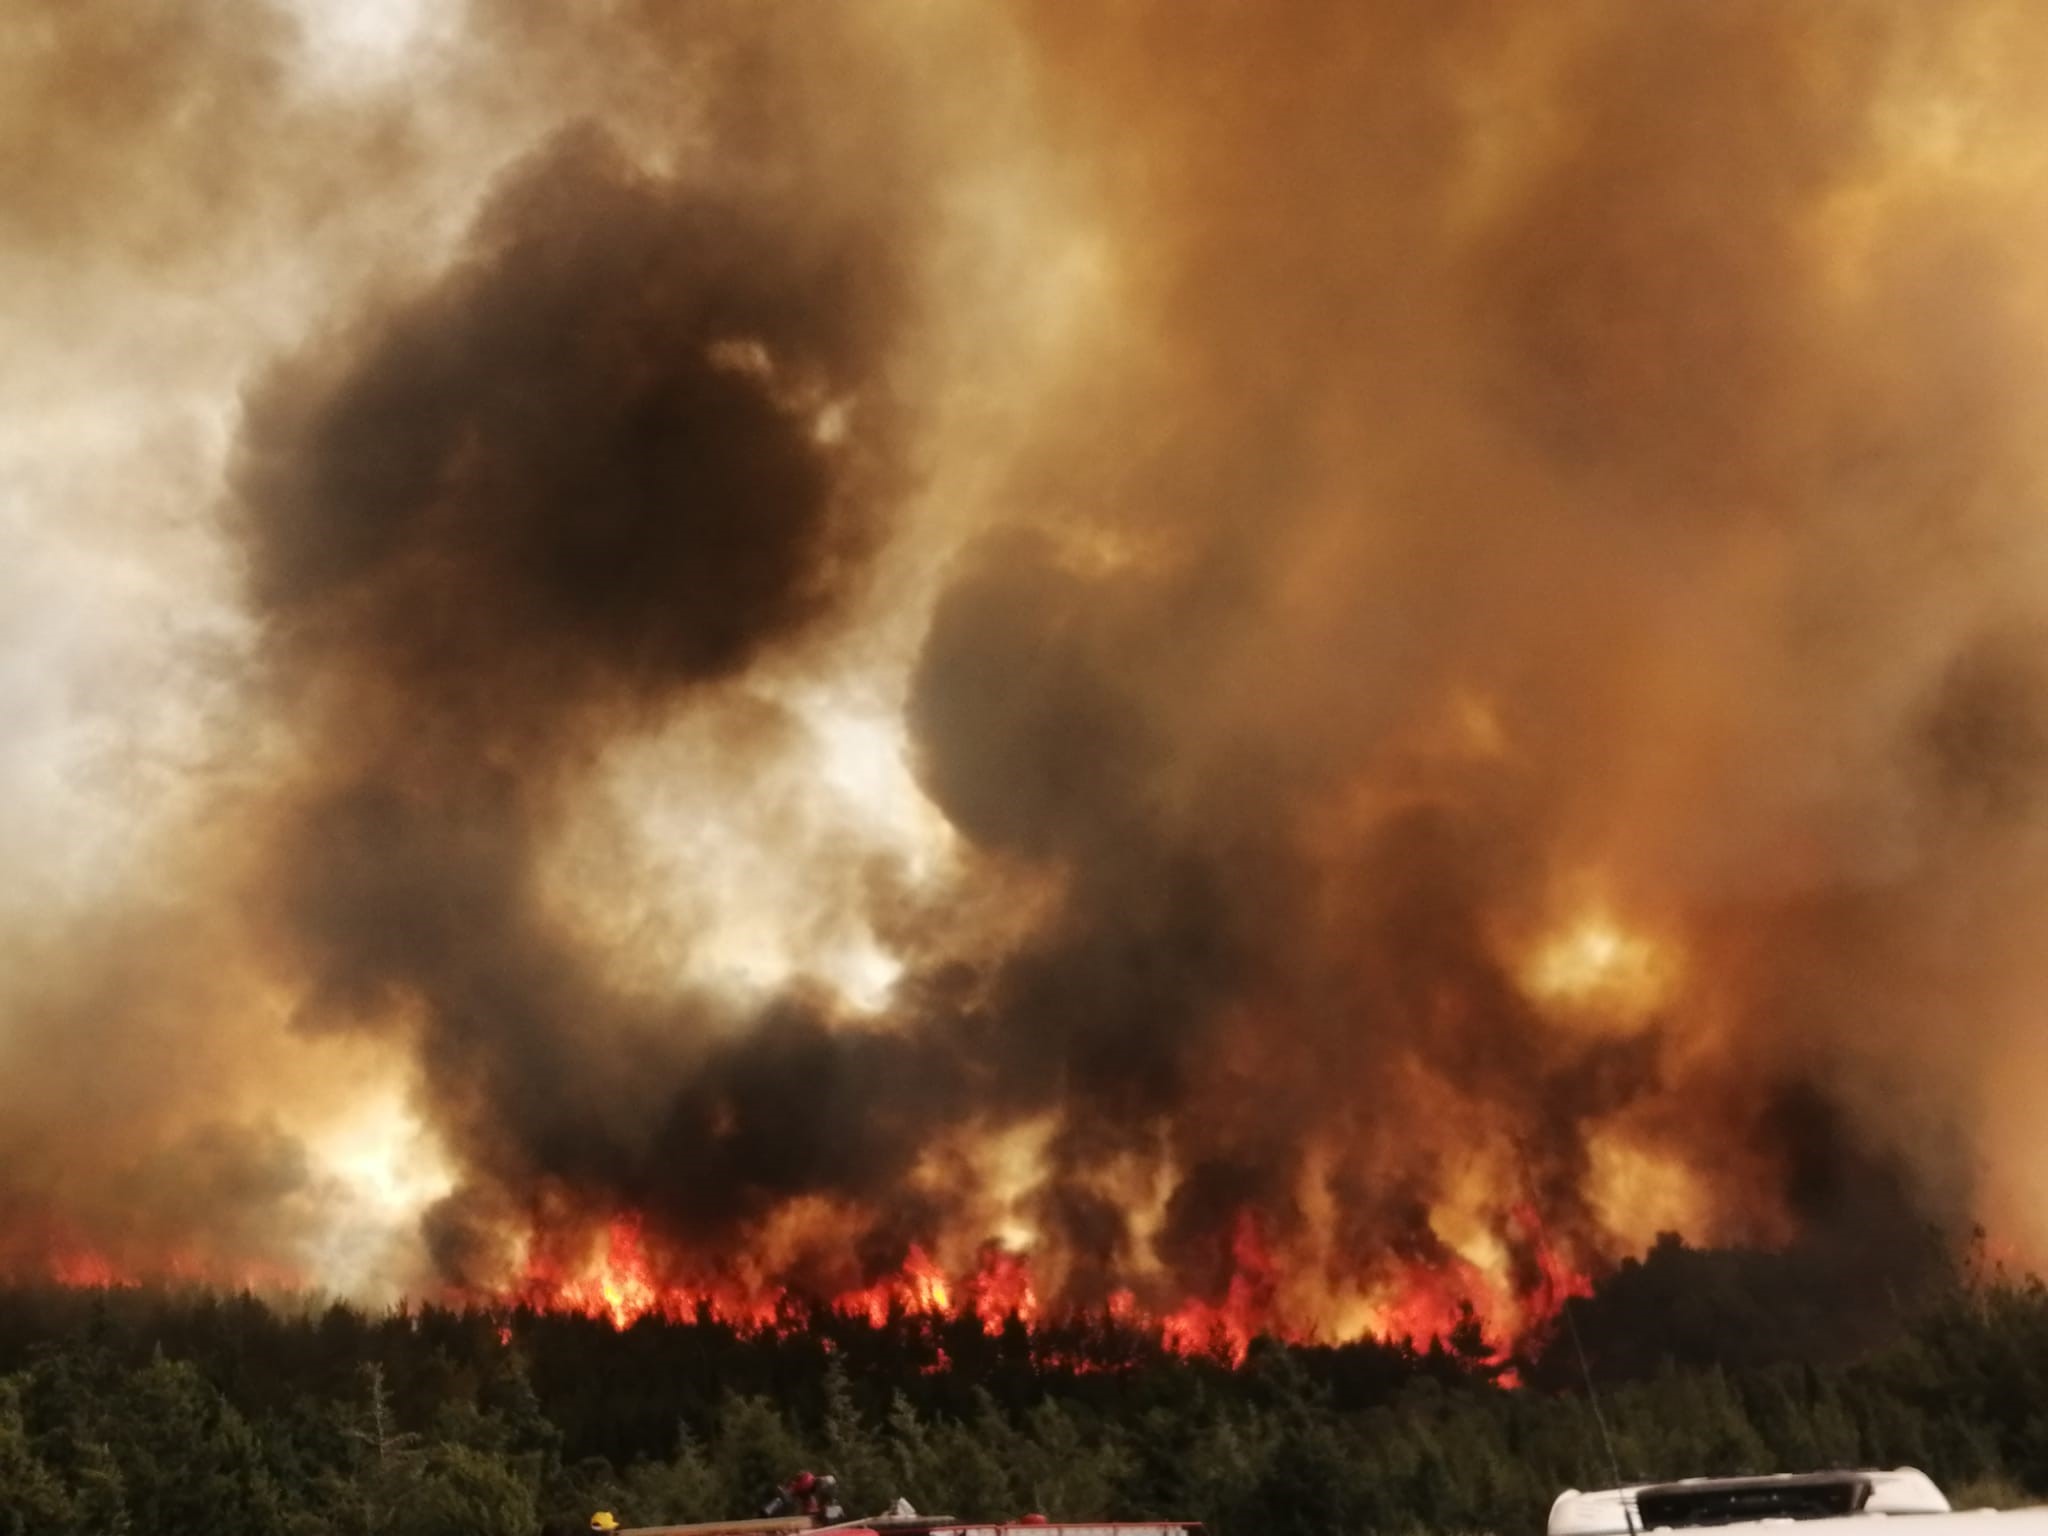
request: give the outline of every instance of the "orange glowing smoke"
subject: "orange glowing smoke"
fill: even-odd
[[[102,1254],[88,1250],[62,1251],[52,1257],[49,1267],[51,1279],[62,1286],[98,1289],[114,1288],[127,1283],[120,1271]]]
[[[138,1264],[126,1264],[102,1250],[84,1244],[60,1244],[44,1263],[44,1273],[51,1282],[67,1288],[106,1290],[132,1289],[147,1284],[278,1295],[297,1293],[308,1289],[306,1276],[282,1266],[251,1260],[222,1263],[189,1251],[174,1251]]]

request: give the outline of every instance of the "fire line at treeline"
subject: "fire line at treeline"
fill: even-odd
[[[1591,1280],[1556,1254],[1531,1210],[1521,1207],[1513,1215],[1529,1240],[1535,1284],[1519,1292],[1464,1260],[1406,1266],[1375,1308],[1331,1333],[1319,1326],[1291,1324],[1276,1304],[1278,1270],[1255,1212],[1240,1212],[1231,1234],[1232,1273],[1220,1297],[1187,1299],[1167,1310],[1147,1308],[1129,1288],[1116,1289],[1099,1310],[1048,1304],[1040,1298],[1029,1255],[984,1243],[970,1272],[949,1273],[913,1242],[897,1270],[828,1299],[804,1297],[782,1286],[670,1278],[636,1217],[610,1222],[594,1252],[576,1263],[558,1263],[534,1254],[519,1280],[495,1294],[453,1290],[441,1300],[503,1314],[521,1309],[550,1315],[583,1315],[625,1331],[645,1317],[681,1323],[709,1321],[752,1335],[801,1332],[819,1305],[847,1321],[881,1330],[898,1323],[942,1325],[972,1319],[991,1337],[1019,1325],[1035,1340],[1064,1323],[1091,1322],[1154,1341],[1169,1354],[1242,1364],[1254,1339],[1265,1335],[1293,1343],[1341,1343],[1369,1337],[1417,1348],[1454,1345],[1507,1386],[1518,1382],[1510,1361],[1521,1345],[1543,1336],[1568,1299],[1591,1295]],[[148,1278],[276,1291],[302,1289],[297,1278],[278,1270],[223,1276],[192,1260],[173,1256]],[[117,1288],[143,1283],[98,1253],[77,1248],[52,1259],[49,1277],[68,1287]],[[945,1350],[937,1347],[932,1369],[946,1368]],[[1087,1368],[1079,1358],[1045,1362]]]

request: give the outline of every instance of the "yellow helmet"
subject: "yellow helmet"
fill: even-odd
[[[600,1511],[593,1515],[590,1522],[590,1530],[608,1532],[616,1531],[620,1528],[615,1517],[610,1511]]]

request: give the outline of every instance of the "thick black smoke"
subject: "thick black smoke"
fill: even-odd
[[[636,1207],[691,1234],[717,1233],[779,1195],[888,1178],[917,1138],[862,1110],[893,1077],[890,1043],[841,1048],[798,1002],[728,1044],[735,1021],[712,1000],[646,1002],[610,980],[541,899],[538,849],[611,736],[647,726],[824,622],[855,586],[889,515],[891,408],[884,371],[902,294],[882,230],[796,240],[762,209],[718,201],[636,171],[594,130],[568,132],[507,175],[450,271],[424,295],[360,317],[275,373],[250,400],[237,485],[252,588],[283,697],[305,733],[306,775],[278,816],[278,926],[317,982],[307,1022],[412,1030],[431,1103],[476,1173],[521,1200],[547,1181]],[[807,1083],[841,1113],[790,1115],[789,1083]]]
[[[349,326],[268,382],[250,405],[240,480],[256,606],[297,673],[318,680],[333,672],[451,731],[550,751],[585,709],[644,706],[731,674],[814,619],[840,594],[878,528],[878,509],[859,498],[862,450],[886,435],[886,403],[873,388],[895,300],[881,254],[795,244],[743,208],[719,206],[637,173],[593,130],[568,133],[510,174],[478,222],[455,268],[427,295]]]

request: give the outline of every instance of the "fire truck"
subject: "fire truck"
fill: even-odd
[[[592,1530],[623,1536],[826,1536],[981,1536],[1202,1536],[1199,1522],[1177,1521],[1109,1522],[1058,1522],[1037,1514],[1001,1522],[963,1522],[949,1516],[896,1513],[822,1526],[800,1517],[781,1517],[659,1526],[623,1527],[602,1512],[592,1520]]]

